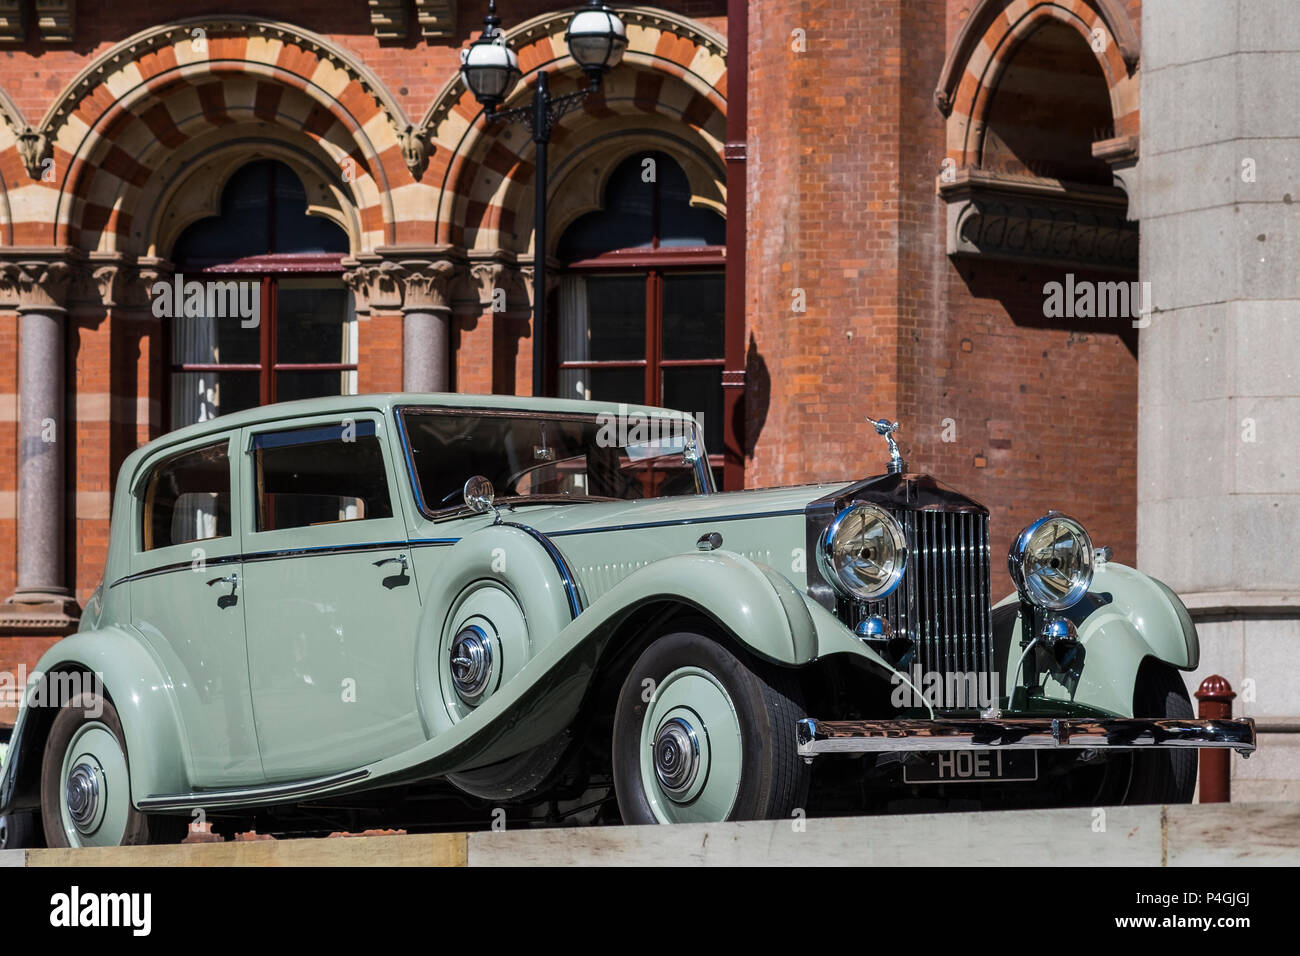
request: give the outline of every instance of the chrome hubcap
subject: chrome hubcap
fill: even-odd
[[[470,625],[459,631],[451,643],[450,654],[451,674],[457,694],[466,704],[475,704],[482,698],[488,687],[493,671],[493,652],[491,642],[484,630],[476,625]]]
[[[83,832],[89,831],[98,812],[101,796],[100,776],[98,768],[84,762],[76,765],[68,777],[66,783],[66,800],[69,815],[77,829]]]
[[[694,782],[700,766],[700,747],[694,731],[688,722],[679,717],[668,720],[659,728],[653,743],[653,751],[655,771],[660,785],[667,794],[674,796],[687,792]]]

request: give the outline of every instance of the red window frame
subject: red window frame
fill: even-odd
[[[316,276],[342,278],[342,255],[333,253],[315,254],[271,254],[243,259],[199,269],[178,269],[187,279],[259,281],[260,305],[259,344],[261,361],[256,363],[178,363],[172,360],[172,324],[164,322],[163,344],[167,402],[163,412],[163,421],[170,423],[172,374],[187,372],[259,372],[259,403],[265,405],[276,402],[276,373],[283,371],[321,371],[354,372],[358,370],[358,363],[307,363],[281,362],[277,353],[277,332],[278,317],[276,289],[279,279]]]

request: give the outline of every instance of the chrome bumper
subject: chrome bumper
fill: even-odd
[[[1253,718],[1217,720],[1150,718],[999,718],[827,721],[804,717],[796,726],[798,753],[809,759],[820,754],[903,751],[932,751],[1008,749],[1139,749],[1148,747],[1231,748],[1246,757],[1257,748]]]

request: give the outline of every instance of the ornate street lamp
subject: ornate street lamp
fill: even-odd
[[[597,0],[576,12],[567,26],[566,41],[571,56],[588,76],[588,86],[574,93],[554,97],[550,94],[548,70],[538,69],[535,95],[531,104],[502,112],[496,112],[520,76],[516,54],[506,43],[495,8],[495,0],[491,0],[481,36],[461,52],[463,82],[484,108],[486,121],[519,122],[530,130],[536,148],[533,304],[533,394],[544,394],[546,325],[546,227],[547,149],[554,124],[599,88],[603,75],[621,61],[627,42],[625,27],[615,12]]]

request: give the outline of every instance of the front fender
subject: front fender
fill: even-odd
[[[1076,676],[1065,679],[1048,678],[1044,685],[1047,697],[1097,708],[1119,716],[1132,717],[1136,678],[1143,661],[1150,657],[1182,670],[1194,670],[1199,664],[1199,640],[1189,613],[1175,593],[1161,582],[1130,567],[1111,561],[1097,566],[1088,595],[1065,614],[1074,622],[1084,651],[1084,661]],[[1015,668],[1021,652],[1022,625],[1019,613],[994,614],[994,621],[1001,633],[994,636],[997,648],[1009,648],[1003,663],[1007,694],[1014,688]],[[1007,610],[1019,602],[1014,594],[997,605]]]
[[[181,729],[179,711],[172,684],[161,665],[142,640],[128,629],[110,627],[99,630],[79,632],[60,640],[42,656],[35,670],[46,675],[72,669],[95,673],[118,712],[126,740],[133,803],[150,794],[188,792],[190,757]],[[49,723],[28,706],[29,695],[24,695],[0,781],[0,811],[38,806],[41,756]]]
[[[416,748],[370,766],[373,781],[396,783],[491,764],[543,743],[571,725],[600,666],[601,657],[630,614],[651,603],[671,602],[692,606],[715,620],[742,644],[764,658],[788,666],[800,666],[827,654],[852,653],[868,659],[885,673],[894,673],[885,662],[854,638],[835,617],[808,599],[780,573],[733,552],[720,551],[676,554],[639,569],[605,592],[543,647],[512,678],[469,715]]]

